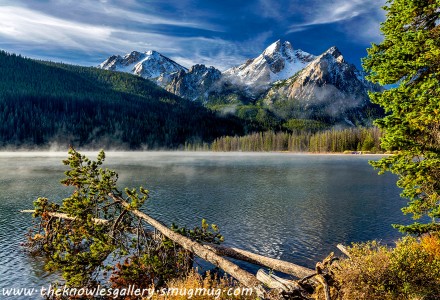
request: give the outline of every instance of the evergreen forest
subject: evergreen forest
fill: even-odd
[[[32,149],[51,148],[67,149],[69,145],[91,149],[175,149],[186,143],[209,142],[222,135],[244,134],[244,125],[234,117],[217,115],[199,104],[185,100],[163,90],[148,80],[128,74],[103,70],[95,68],[32,60],[17,55],[0,52],[0,147],[4,149]]]

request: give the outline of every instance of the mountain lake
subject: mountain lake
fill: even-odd
[[[400,208],[407,202],[399,197],[400,189],[395,186],[396,177],[390,174],[380,175],[368,164],[368,160],[377,160],[380,156],[356,155],[324,155],[277,153],[209,153],[175,152],[107,152],[105,166],[119,172],[119,189],[143,186],[151,191],[151,196],[144,208],[147,213],[168,225],[172,223],[189,226],[200,225],[202,217],[219,226],[225,238],[225,245],[238,247],[261,254],[313,268],[316,262],[323,259],[332,251],[338,252],[335,245],[377,239],[388,244],[400,236],[399,232],[391,227],[392,223],[408,223],[410,218],[403,216]],[[32,209],[34,199],[43,196],[57,202],[69,195],[70,190],[59,183],[66,168],[60,161],[67,157],[67,153],[51,152],[0,152],[0,288],[11,287],[40,287],[48,284],[56,276],[42,271],[42,262],[26,254],[20,244],[26,239],[25,234],[32,225],[32,216],[18,212],[23,209]],[[240,264],[244,268],[255,272],[258,268],[252,265]],[[84,153],[95,160],[97,153]]]

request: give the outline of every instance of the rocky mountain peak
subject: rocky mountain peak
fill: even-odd
[[[178,73],[173,74],[172,78],[166,87],[167,90],[179,96],[192,100],[200,99],[204,99],[213,87],[216,82],[218,82],[222,75],[220,71],[213,67],[207,67],[202,64],[196,64],[189,69],[188,72],[181,71]]]
[[[298,74],[297,78],[297,82],[303,82],[305,86],[311,80],[313,80],[314,84],[320,86],[327,86],[331,85],[336,87],[339,90],[343,90],[346,92],[352,92],[352,88],[360,89],[363,83],[359,81],[358,71],[354,65],[347,63],[344,59],[342,54],[337,47],[332,47],[319,56]]]
[[[224,73],[231,83],[249,87],[249,94],[258,93],[266,89],[275,81],[287,79],[306,66],[315,58],[315,56],[301,50],[294,50],[290,42],[278,40],[266,48],[259,56],[253,59],[249,60],[243,64],[225,71]]]
[[[113,55],[111,56],[98,66],[98,68],[100,68],[110,70],[115,70],[117,66],[117,65],[121,65],[122,63],[123,58],[119,55]]]
[[[311,59],[307,59],[308,56],[314,58],[314,56],[299,49],[295,50],[294,49],[290,42],[286,41],[281,46],[280,51],[281,55],[290,61],[297,59],[297,60],[301,60],[305,61],[306,60],[310,60],[311,62]]]
[[[272,60],[278,58],[278,57],[282,57],[290,61],[292,61],[295,57],[295,53],[293,48],[290,42],[286,41],[282,43],[281,40],[278,40],[272,44],[264,50],[262,54],[268,61],[272,59]]]
[[[352,125],[349,120],[363,120],[368,118],[362,113],[363,109],[370,105],[368,91],[375,91],[380,90],[379,86],[372,84],[368,84],[363,77],[361,72],[357,70],[355,66],[345,61],[342,54],[337,47],[331,47],[294,76],[274,86],[268,91],[265,101],[269,105],[281,99],[284,101],[293,101],[306,112],[316,111],[318,109],[326,118],[337,119]],[[305,113],[303,117],[311,118],[311,115]],[[357,116],[353,115],[354,111]]]
[[[98,66],[99,68],[130,73],[152,80],[161,86],[165,86],[170,80],[172,74],[181,71],[185,72],[188,70],[174,61],[153,50],[150,50],[143,53],[137,51],[133,51],[121,57],[120,55],[111,55],[108,59]]]
[[[138,61],[146,55],[142,53],[137,51],[133,51],[125,55],[124,56],[123,58],[127,64],[133,63]]]
[[[268,46],[263,52],[262,55],[269,56],[274,55],[274,54],[279,52],[281,48],[281,40],[277,40],[277,41]]]
[[[335,57],[336,58],[342,55],[342,54],[338,48],[335,46],[333,46],[328,49],[328,50],[323,53],[325,54],[329,54]]]
[[[321,57],[326,58],[335,59],[340,63],[345,63],[344,57],[343,56],[339,49],[335,46],[334,46],[330,48],[321,55]]]
[[[188,72],[188,73],[195,74],[201,74],[201,73],[215,70],[219,71],[218,70],[211,66],[209,68],[202,64],[198,64],[191,66]]]

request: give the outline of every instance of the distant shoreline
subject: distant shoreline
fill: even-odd
[[[393,155],[390,153],[361,153],[354,151],[352,153],[336,152],[300,152],[278,151],[195,151],[173,150],[126,150],[112,149],[108,150],[104,149],[105,153],[140,153],[163,154],[202,154],[242,154],[252,154],[256,155],[261,154],[270,154],[303,155],[337,156],[384,156]],[[67,154],[67,150],[45,150],[41,149],[37,150],[26,150],[0,150],[0,156],[23,156],[39,154],[47,156],[51,154],[55,156]],[[77,150],[82,153],[97,153],[101,150],[81,149]]]

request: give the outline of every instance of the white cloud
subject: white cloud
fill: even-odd
[[[320,8],[317,12],[318,12],[310,22],[310,24],[320,24],[333,23],[350,19],[355,17],[359,15],[364,12],[365,8],[365,1],[359,1],[355,0],[350,2],[344,1],[329,2],[329,4]]]
[[[206,22],[204,18],[196,18],[192,13],[191,15],[180,13],[176,11],[168,12],[158,9],[154,0],[149,0],[148,3],[131,0],[118,1],[106,0],[49,0],[46,2],[29,2],[21,0],[16,0],[15,6],[19,5],[24,6],[31,10],[47,14],[57,18],[92,24],[107,24],[110,26],[119,26],[124,28],[131,27],[136,27],[151,28],[152,25],[160,25],[173,26],[185,28],[199,29],[215,31],[222,31],[221,27]]]
[[[188,14],[180,14],[189,0],[182,0],[177,6],[179,13],[173,12],[175,17],[168,17],[167,12],[155,13],[153,3],[161,0],[150,0],[149,5],[133,0],[118,1],[106,0],[94,1],[80,0],[50,0],[46,2],[32,2],[3,0],[3,6],[0,5],[0,47],[12,52],[16,52],[33,57],[85,64],[96,65],[112,54],[124,54],[133,50],[143,51],[156,50],[188,67],[196,63],[202,63],[223,69],[242,63],[245,59],[257,56],[267,45],[277,39],[273,34],[271,27],[247,40],[241,41],[230,41],[220,38],[198,36],[200,30],[221,31],[228,24],[214,25],[209,22],[210,18],[199,17],[212,12],[206,11],[192,12]],[[269,0],[258,0],[260,15],[264,17],[279,19],[280,23],[287,22],[286,16],[295,10],[295,16],[302,16],[305,21],[289,27],[289,32],[302,31],[314,25],[341,22],[341,27],[350,25],[346,30],[346,34],[354,39],[370,39],[379,35],[377,14],[365,14],[370,10],[379,8],[383,0],[359,1],[336,0],[325,2],[315,0],[306,7],[300,0],[295,0],[293,7]],[[193,32],[193,36],[179,36],[173,28],[189,33]],[[356,28],[357,23],[352,23],[363,17],[363,28]],[[161,25],[170,26],[167,31],[157,32]],[[210,34],[210,36],[225,36],[221,34]],[[186,28],[198,29],[193,31]]]
[[[118,20],[122,20],[125,24],[135,22],[145,25],[165,25],[217,31],[221,31],[220,27],[199,20],[195,21],[194,17],[188,20],[181,16],[172,18],[160,17],[157,12],[151,11],[144,11],[147,6],[140,7],[132,6],[129,8],[124,7],[121,5],[115,5],[110,3],[106,0],[99,3],[92,1],[77,0],[75,4],[79,6],[84,13],[92,14],[96,19],[98,15],[102,19],[110,20],[108,21],[115,22]],[[65,14],[65,10],[69,8],[70,4],[65,6],[61,5],[59,1],[53,1],[51,7],[54,12]],[[74,15],[75,19],[79,18],[82,16]]]
[[[354,41],[366,42],[370,43],[374,42],[375,43],[380,43],[383,39],[380,29],[380,24],[386,17],[382,17],[378,16],[365,18],[360,22],[349,22],[343,25],[344,30],[346,31],[348,36]]]
[[[120,29],[115,27],[94,25],[65,20],[23,7],[0,6],[0,45],[15,45],[25,56],[34,49],[40,49],[39,58],[49,58],[57,60],[61,57],[66,57],[64,51],[75,52],[76,56],[83,54],[89,59],[92,54],[97,60],[90,63],[96,65],[112,54],[124,54],[133,50],[143,51],[154,49],[188,67],[196,63],[205,63],[222,69],[241,62],[240,43],[233,43],[221,39],[198,37],[182,37],[141,31]],[[76,62],[77,58],[73,57],[66,62]],[[59,52],[58,56],[48,55]],[[134,18],[142,17],[135,14]]]
[[[349,21],[366,13],[370,14],[381,15],[381,7],[385,4],[385,0],[372,0],[368,1],[360,0],[336,0],[334,1],[320,1],[313,5],[310,5],[306,8],[301,9],[296,6],[292,7],[292,10],[299,9],[304,17],[305,21],[291,26],[288,31],[288,33],[302,31],[310,27],[310,26],[326,24],[337,23],[345,21]],[[371,28],[366,28],[364,29],[368,30]],[[359,28],[352,28],[357,30]]]
[[[269,0],[258,0],[258,4],[255,8],[255,12],[259,15],[268,18],[272,18],[279,21],[285,19],[285,10],[283,10],[283,6],[280,2]]]
[[[83,49],[87,49],[87,41],[102,42],[108,40],[111,35],[112,29],[106,27],[89,25],[55,18],[41,13],[32,11],[22,7],[2,6],[0,9],[0,36],[9,39],[34,44],[45,44],[50,45],[54,44],[68,48]]]

